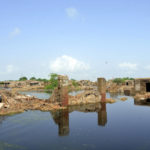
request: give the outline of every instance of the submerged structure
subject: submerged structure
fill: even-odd
[[[135,98],[134,96],[135,100],[136,105],[137,103],[141,103],[150,102],[150,78],[138,78],[140,79],[135,79]]]
[[[97,84],[92,84],[91,87],[93,88],[88,88],[88,90],[83,90],[83,92],[79,93],[76,95],[69,95],[69,89],[68,91],[69,85],[69,80],[68,76],[64,76],[60,75],[58,77],[58,84],[56,88],[54,90],[50,98],[45,100],[42,100],[35,97],[33,97],[29,95],[24,95],[20,94],[15,90],[9,89],[11,90],[5,90],[7,89],[0,90],[1,97],[0,102],[3,102],[0,106],[0,114],[8,114],[14,112],[22,112],[26,110],[43,110],[43,111],[55,109],[65,109],[69,106],[83,105],[90,104],[100,103],[101,102],[106,103],[106,80],[103,78],[99,78],[98,77]],[[29,86],[35,86],[39,83],[37,82],[30,82]],[[102,112],[99,112],[99,115],[105,117],[106,114]],[[102,120],[102,124],[104,124],[103,122]]]
[[[142,94],[149,92],[150,92],[150,78],[138,78],[140,79],[135,79],[135,93],[139,93]]]
[[[98,78],[97,88],[94,84],[93,86],[94,87],[88,90],[85,90],[81,93],[78,94],[74,96],[69,95],[68,90],[69,80],[67,76],[58,76],[58,85],[54,90],[50,99],[50,102],[55,102],[59,104],[61,106],[68,106],[79,105],[95,103],[102,102],[106,102],[106,80],[103,78]]]

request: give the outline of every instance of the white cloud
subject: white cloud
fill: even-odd
[[[79,14],[77,9],[72,7],[68,8],[65,9],[65,10],[68,16],[69,17],[73,19],[74,18],[78,16],[78,14]]]
[[[17,26],[10,34],[10,37],[14,37],[20,35],[21,31]]]
[[[90,66],[89,68],[89,65],[83,62],[69,56],[65,55],[62,56],[57,58],[52,62],[50,64],[50,69],[52,72],[64,74],[73,73],[75,73],[89,70]]]
[[[12,65],[7,65],[6,68],[6,72],[8,73],[12,73],[15,69],[16,68]]]
[[[150,65],[149,65],[145,67],[146,70],[150,70]]]
[[[134,63],[125,62],[120,64],[119,63],[119,67],[123,69],[132,70],[137,70],[138,69],[138,65]]]

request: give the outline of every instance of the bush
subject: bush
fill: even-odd
[[[39,78],[35,80],[38,81],[49,82],[49,80],[45,79]]]
[[[54,73],[52,73],[51,75],[50,73],[50,78],[49,83],[51,83],[44,88],[46,89],[49,90],[47,89],[54,90],[54,88],[58,86],[58,75]]]
[[[20,76],[19,81],[25,81],[29,79],[26,77],[21,77]]]
[[[36,80],[36,78],[35,77],[31,77],[30,80]]]

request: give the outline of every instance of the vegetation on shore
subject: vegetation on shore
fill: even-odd
[[[54,73],[53,73],[49,75],[50,77],[49,84],[44,88],[47,90],[54,90],[56,86],[57,88],[58,84],[58,74]]]
[[[134,78],[124,77],[126,78],[115,78],[113,81],[113,82],[118,84],[121,83],[125,83],[126,80],[134,80]]]
[[[28,78],[24,76],[25,77],[21,77],[20,76],[19,81],[24,81],[28,80]]]

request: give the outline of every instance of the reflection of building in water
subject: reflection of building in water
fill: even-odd
[[[0,126],[3,122],[3,121],[9,116],[0,116]]]
[[[101,108],[98,112],[98,125],[101,126],[105,126],[107,122],[107,116],[106,107],[106,103],[101,103]]]
[[[99,103],[95,104],[91,104],[80,106],[73,106],[63,110],[59,110],[54,112],[51,112],[51,114],[55,123],[58,125],[58,130],[59,130],[58,132],[59,136],[67,136],[69,133],[70,132],[69,127],[69,113],[74,112],[72,111],[86,112],[84,113],[89,112],[87,113],[93,112],[97,112],[98,114],[98,125],[103,126],[105,126],[107,122],[107,116],[106,107],[106,103]]]
[[[58,124],[58,128],[59,132],[58,130],[59,136],[65,136],[69,134],[69,113],[68,109],[64,109],[66,110],[60,110],[56,112],[52,113],[53,118],[56,124]]]
[[[150,106],[150,102],[149,99],[145,99],[147,100],[142,100],[140,101],[134,100],[134,105],[145,106]]]

